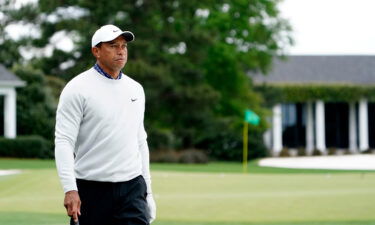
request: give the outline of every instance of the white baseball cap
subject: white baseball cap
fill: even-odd
[[[123,31],[117,27],[113,25],[104,25],[95,32],[92,38],[92,47],[94,47],[98,44],[102,42],[106,42],[111,41],[115,39],[119,36],[122,35],[128,43],[129,42],[134,40],[134,38],[135,38],[133,33],[129,31]]]

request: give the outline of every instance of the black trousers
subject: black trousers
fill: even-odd
[[[81,216],[79,216],[79,225],[149,225],[148,220],[147,203],[146,199],[147,193],[145,180],[141,175],[129,181],[113,183],[111,182],[102,182],[82,180],[77,180],[78,191],[81,201]],[[70,225],[75,224],[71,218]]]

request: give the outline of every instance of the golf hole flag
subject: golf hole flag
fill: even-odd
[[[260,119],[258,115],[252,111],[248,109],[246,110],[245,111],[245,121],[253,125],[259,125]]]
[[[244,124],[243,133],[243,170],[245,174],[247,172],[248,152],[248,125],[249,123],[256,126],[259,125],[260,121],[260,119],[258,115],[252,111],[248,109],[246,109],[245,112]]]

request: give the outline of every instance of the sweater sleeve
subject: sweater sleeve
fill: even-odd
[[[143,123],[144,117],[145,98],[144,93],[142,88],[143,96],[143,106],[142,117],[139,129],[138,130],[138,142],[139,150],[141,155],[142,163],[142,176],[144,177],[147,187],[147,193],[150,194],[152,193],[151,182],[150,167],[149,150],[147,140],[147,134],[144,128],[144,121]]]
[[[80,95],[74,91],[74,88],[68,84],[64,89],[61,94],[56,114],[55,139],[55,157],[57,169],[60,179],[62,185],[65,193],[72,190],[77,190],[76,180],[74,173],[74,150],[78,133],[83,116],[83,112],[82,101]]]

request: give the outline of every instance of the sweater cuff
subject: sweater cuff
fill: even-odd
[[[78,191],[78,189],[76,183],[77,182],[72,182],[72,183],[64,185],[63,190],[64,188],[64,193],[67,193],[69,191],[74,191],[72,190]]]

